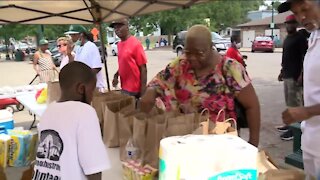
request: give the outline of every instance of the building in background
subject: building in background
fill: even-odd
[[[255,37],[260,36],[271,36],[272,32],[272,30],[270,27],[272,21],[272,17],[262,18],[264,19],[255,20],[242,24],[238,25],[237,27],[241,29],[241,31],[242,47],[249,48],[252,46],[252,41],[254,41]],[[287,33],[285,25],[285,18],[289,15],[293,13],[289,11],[284,13],[278,14],[274,16],[274,22],[275,26],[273,30],[273,35],[275,36],[277,35],[280,39],[280,45],[282,48],[282,43],[285,38],[287,35]]]
[[[273,16],[272,15],[272,10],[262,10],[260,11],[249,11],[247,15],[248,20],[252,21],[257,20],[263,19],[269,17]],[[278,14],[277,11],[274,11],[274,15],[277,15]]]

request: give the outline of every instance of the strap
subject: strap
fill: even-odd
[[[221,112],[222,114],[223,112],[225,117],[225,110],[223,109],[221,109],[218,113],[216,117],[216,122],[218,122],[219,118],[221,116]]]
[[[226,123],[233,122],[234,127],[237,131],[237,121],[233,118],[228,118],[230,119],[226,119],[224,122]],[[230,123],[231,125],[232,127],[232,123]]]

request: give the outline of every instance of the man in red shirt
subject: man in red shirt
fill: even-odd
[[[246,67],[246,65],[244,61],[245,58],[246,60],[246,56],[242,56],[238,49],[239,49],[241,45],[241,41],[239,36],[235,35],[232,35],[231,38],[231,43],[232,43],[230,48],[227,50],[226,57],[237,60],[240,63],[245,67]]]
[[[115,21],[109,26],[114,28],[116,35],[122,40],[117,44],[118,48],[118,62],[119,68],[117,72],[114,76],[113,85],[115,88],[118,84],[118,77],[120,77],[122,92],[129,95],[134,96],[138,98],[143,95],[146,89],[147,76],[147,72],[146,65],[147,61],[145,53],[140,41],[130,34],[128,20],[126,19],[120,19],[122,20]]]

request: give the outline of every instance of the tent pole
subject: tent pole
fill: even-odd
[[[104,34],[103,32],[104,30],[102,26],[102,22],[100,21],[101,22],[97,23],[99,30],[101,45],[101,53],[103,54],[101,54],[105,69],[108,91],[110,91],[109,75],[108,74],[107,62],[106,55],[107,55],[105,45],[105,40],[103,34]]]

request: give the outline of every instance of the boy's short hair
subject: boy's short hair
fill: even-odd
[[[69,63],[65,66],[62,69],[59,75],[59,79],[60,85],[62,91],[70,89],[74,84],[78,83],[82,83],[86,84],[94,80],[95,80],[96,77],[94,73],[90,67],[85,64],[81,62],[74,61],[70,63]]]

